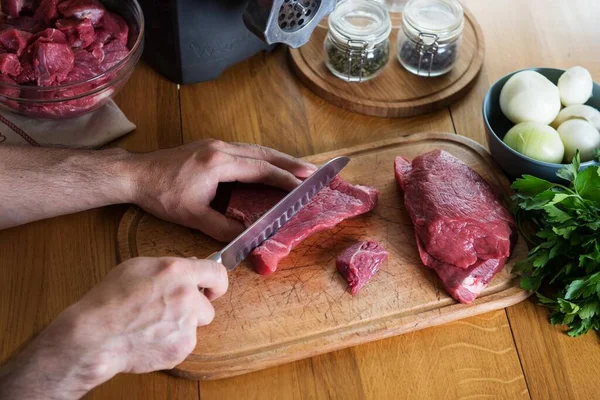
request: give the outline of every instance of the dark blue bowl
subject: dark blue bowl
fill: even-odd
[[[522,71],[515,71],[502,78],[492,85],[486,94],[483,104],[483,115],[486,129],[488,146],[493,157],[499,165],[511,179],[515,179],[525,174],[536,176],[554,182],[563,182],[555,173],[565,165],[538,161],[517,152],[504,143],[503,139],[506,134],[515,124],[505,117],[500,108],[500,93],[507,80],[515,74]],[[557,84],[559,77],[566,71],[552,68],[530,68],[529,70],[534,70],[548,78],[553,83]],[[593,93],[592,97],[586,104],[600,110],[600,84],[594,83]],[[594,161],[582,163],[581,169],[600,164]]]

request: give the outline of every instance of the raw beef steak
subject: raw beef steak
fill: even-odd
[[[356,185],[351,184],[339,178],[335,178],[328,187],[321,190],[318,195],[275,234],[252,252],[249,258],[259,273],[265,275],[273,273],[277,268],[278,262],[287,256],[302,241],[313,234],[330,229],[346,219],[360,215],[372,210],[377,205],[378,193],[375,188]],[[253,190],[244,190],[236,189],[233,194],[226,214],[243,222],[248,226],[285,196],[284,192],[275,190],[263,194],[263,189]]]
[[[377,242],[371,241],[364,241],[352,245],[339,255],[336,260],[336,266],[339,273],[347,279],[353,296],[376,274],[382,264],[388,256],[388,252],[380,246]]]
[[[395,169],[397,182],[404,193],[405,206],[414,224],[417,243],[422,260],[425,265],[435,269],[447,290],[456,300],[467,303],[472,301],[503,266],[510,254],[516,238],[512,216],[502,204],[497,194],[484,179],[458,159],[446,152],[437,150],[418,157],[411,163],[402,157],[396,158]]]

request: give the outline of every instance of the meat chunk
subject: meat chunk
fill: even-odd
[[[113,40],[106,45],[102,48],[103,54],[102,61],[100,67],[100,69],[103,73],[113,67],[124,59],[129,53],[129,49],[121,41],[117,40]]]
[[[364,241],[352,245],[339,255],[336,260],[336,267],[338,271],[348,282],[353,296],[376,274],[382,263],[388,258],[388,252],[380,246],[377,242],[371,241]]]
[[[91,45],[95,39],[95,31],[91,21],[87,20],[67,19],[61,19],[56,22],[56,28],[65,34],[68,42],[73,48],[85,48]]]
[[[97,32],[97,37],[100,42],[104,44],[114,39],[118,40],[127,46],[128,41],[129,27],[125,20],[118,15],[111,12],[107,11],[99,22]]]
[[[6,20],[2,30],[10,28],[14,28],[18,30],[27,32],[32,33],[36,33],[44,29],[43,24],[35,21],[33,17],[27,16],[22,16],[20,17]]]
[[[22,67],[18,58],[15,54],[6,53],[2,53],[4,54],[0,54],[0,73],[3,75],[8,75],[14,78],[20,75],[22,71]]]
[[[244,185],[238,185],[233,192],[228,205],[226,216],[237,220],[243,223],[245,227],[249,227],[253,223],[280,201],[287,193],[280,189],[268,186],[260,185],[246,184]]]
[[[36,22],[45,24],[50,25],[60,16],[57,7],[60,0],[41,0],[40,4],[35,13],[33,18]]]
[[[74,54],[70,46],[65,43],[52,42],[41,39],[32,45],[32,63],[38,86],[50,86],[59,84],[66,79],[74,64]]]
[[[104,16],[105,10],[104,6],[98,0],[68,0],[59,4],[58,11],[65,17],[69,18],[73,17],[82,20],[87,19],[95,26],[102,18]]]
[[[437,150],[418,157],[411,163],[400,157],[396,158],[395,167],[396,179],[404,194],[405,206],[414,224],[417,243],[422,260],[425,265],[435,269],[449,293],[462,302],[471,302],[502,267],[510,254],[516,238],[512,216],[506,209],[491,186],[484,179],[458,159],[446,152]]]
[[[277,268],[279,261],[286,257],[291,251],[305,239],[316,233],[330,229],[346,219],[360,215],[370,211],[377,205],[378,192],[375,188],[353,185],[339,178],[335,178],[328,187],[322,189],[316,197],[300,211],[274,235],[251,253],[249,258],[259,273],[265,275],[273,273]],[[235,199],[238,194],[234,191],[231,201],[239,207],[234,211],[230,208],[228,215],[234,216],[248,224],[254,221],[259,215],[261,210],[268,210],[266,201],[256,208],[254,199],[261,199],[261,193],[244,192],[240,195],[249,197]],[[269,195],[269,199],[275,199]]]
[[[4,29],[0,34],[0,47],[8,52],[16,54],[17,56],[21,56],[27,46],[29,41],[35,36],[28,32],[21,31],[14,28]]]

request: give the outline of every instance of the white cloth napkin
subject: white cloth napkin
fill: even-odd
[[[34,146],[56,146],[80,148],[97,148],[133,131],[136,127],[124,114],[114,102],[110,101],[103,107],[91,113],[75,118],[64,120],[40,120],[15,114],[2,110],[0,112],[0,144],[28,144]]]

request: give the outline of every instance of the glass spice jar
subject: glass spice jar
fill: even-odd
[[[346,0],[339,3],[328,19],[329,31],[324,43],[325,58],[328,69],[337,77],[350,82],[362,82],[373,78],[381,72],[388,62],[390,50],[389,36],[391,32],[391,22],[389,13],[384,5],[373,0]]]
[[[464,26],[464,15],[463,8],[457,0],[409,0],[405,7],[402,20],[402,27],[398,33],[398,58],[403,67],[412,73],[421,76],[431,77],[443,75],[454,68],[459,54],[459,48]]]

